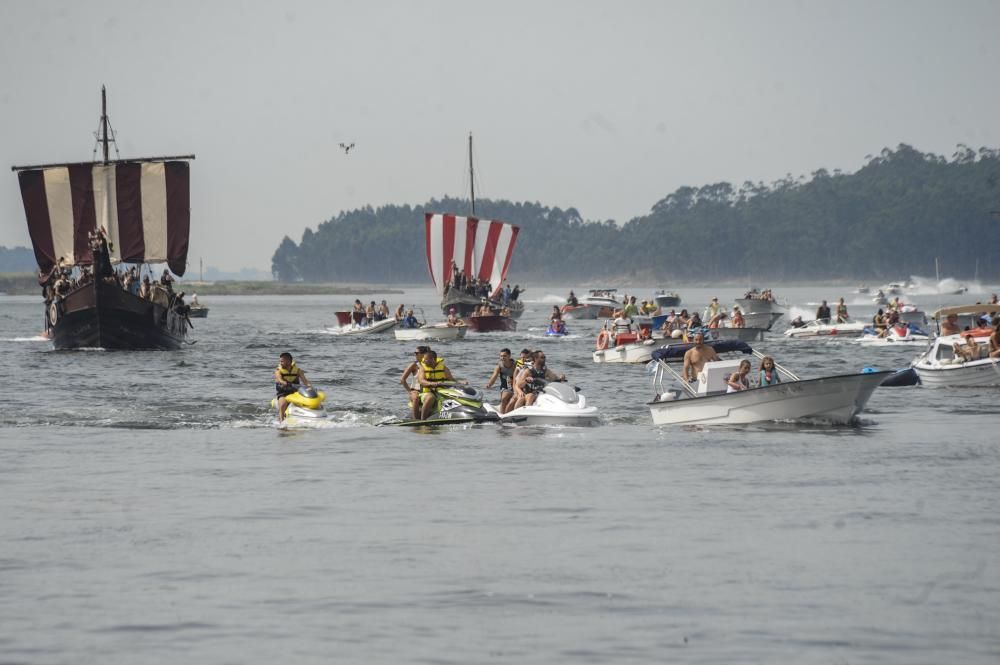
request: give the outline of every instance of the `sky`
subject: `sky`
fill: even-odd
[[[1000,147],[1000,1],[859,1],[551,0],[483,2],[477,0],[264,2],[37,1],[0,0],[0,160],[5,166],[91,160],[100,112],[100,88],[106,84],[121,157],[193,154],[190,265],[270,270],[270,258],[285,235],[298,242],[303,232],[344,211],[367,205],[416,204],[468,192],[467,139],[473,133],[477,196],[576,208],[586,220],[628,222],[681,186],[772,181],[825,169],[852,172],[881,150],[901,143],[950,158],[957,145]],[[15,175],[0,179],[0,246],[30,245]],[[356,144],[347,154],[339,143]]]

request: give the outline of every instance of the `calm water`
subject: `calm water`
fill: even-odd
[[[0,296],[0,347],[5,381],[0,433],[0,663],[244,663],[248,662],[593,663],[996,663],[1000,657],[1000,390],[879,389],[858,427],[656,428],[644,404],[653,393],[643,366],[597,366],[589,359],[598,322],[571,322],[569,339],[544,339],[547,314],[569,289],[532,287],[519,332],[481,335],[439,347],[455,374],[483,386],[499,348],[541,347],[604,414],[604,426],[587,430],[480,426],[423,432],[373,425],[405,410],[398,376],[414,345],[391,338],[345,338],[324,331],[349,297],[206,297],[210,318],[195,322],[194,345],[179,352],[56,352],[33,336],[42,326],[38,299]],[[918,351],[861,347],[848,341],[802,342],[771,335],[760,346],[803,376],[905,366]],[[278,431],[267,405],[272,395],[270,374],[283,350],[290,350],[315,384],[326,389],[335,414],[330,429]],[[776,293],[809,319],[819,299],[846,296],[853,314],[871,316],[867,300],[841,289],[787,288]],[[714,294],[729,303],[737,289],[684,289],[685,303],[702,308]],[[387,297],[438,314],[430,289]]]

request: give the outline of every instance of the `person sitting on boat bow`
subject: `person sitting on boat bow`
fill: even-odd
[[[465,325],[465,322],[461,318],[457,316],[456,311],[453,306],[449,311],[447,318],[447,327],[456,327]]]
[[[535,402],[537,395],[548,381],[566,381],[566,374],[558,375],[546,367],[545,362],[546,357],[543,351],[536,351],[533,355],[532,364],[519,374],[516,379],[515,390],[515,409],[524,406],[530,406]]]
[[[274,373],[276,391],[278,398],[278,421],[283,422],[288,405],[287,396],[296,392],[301,385],[312,386],[303,371],[295,364],[290,353],[286,352],[279,355],[279,364]]]
[[[569,306],[575,307],[579,305],[579,301],[572,290],[571,290],[567,299],[566,304]]]
[[[443,358],[439,358],[433,349],[428,349],[424,355],[417,372],[417,381],[421,387],[421,397],[422,403],[420,419],[425,420],[431,415],[437,398],[436,389],[440,387],[455,383],[467,384],[467,381],[456,380],[449,369],[445,366]]]
[[[686,351],[683,358],[683,377],[690,382],[695,382],[707,362],[720,360],[720,357],[713,347],[704,344],[704,334],[698,331],[694,337],[694,346]]]
[[[794,318],[790,323],[791,328],[801,328],[807,326],[800,315]]]
[[[727,393],[739,392],[749,390],[750,386],[749,377],[749,373],[751,369],[751,364],[749,360],[745,359],[740,362],[738,370],[727,377]]]

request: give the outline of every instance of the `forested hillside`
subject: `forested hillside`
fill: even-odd
[[[959,147],[951,158],[922,153],[905,144],[884,150],[854,174],[818,170],[809,176],[790,177],[774,183],[722,183],[680,188],[654,204],[650,212],[619,226],[611,221],[588,221],[575,209],[550,208],[539,203],[477,200],[477,216],[515,223],[522,227],[509,274],[514,281],[595,280],[630,276],[659,281],[708,281],[752,277],[757,280],[896,279],[912,274],[932,275],[935,257],[956,277],[971,277],[977,268],[984,279],[1000,277],[1000,186],[1000,149]],[[273,256],[272,271],[279,280],[402,282],[429,281],[424,250],[424,212],[468,214],[468,201],[448,198],[416,206],[396,205],[343,212],[303,234],[299,244],[286,237]]]

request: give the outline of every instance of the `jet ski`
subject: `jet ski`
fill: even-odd
[[[500,418],[502,422],[530,425],[590,426],[599,424],[599,415],[596,407],[587,406],[585,397],[577,388],[561,383],[550,382],[545,384],[532,405],[524,406],[504,414]]]
[[[311,425],[323,420],[327,420],[329,416],[324,407],[325,393],[310,386],[300,386],[297,392],[286,395],[286,399],[289,404],[286,410],[285,419],[282,425],[294,427]],[[271,400],[271,407],[277,410],[278,398],[277,396]]]
[[[472,423],[495,422],[499,421],[499,416],[492,406],[484,403],[484,394],[482,390],[469,386],[457,384],[435,388],[436,402],[434,410],[427,419],[408,420],[386,423],[402,426],[428,426]]]
[[[561,337],[566,336],[568,332],[565,325],[561,320],[553,319],[545,332],[545,335],[551,337]]]

